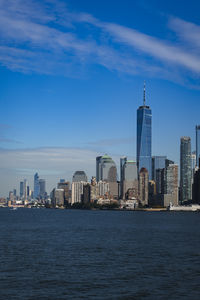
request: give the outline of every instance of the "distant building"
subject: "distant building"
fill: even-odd
[[[45,179],[39,179],[39,194],[40,198],[44,199],[46,195],[46,183]]]
[[[96,158],[96,172],[97,178],[96,176],[97,182],[101,180],[102,181],[113,182],[117,182],[117,170],[115,162],[113,161],[111,157],[106,154],[104,156],[100,156]]]
[[[62,207],[64,204],[64,190],[62,189],[58,189],[54,188],[51,193],[50,198],[51,196],[51,202],[53,207],[57,207],[58,206]]]
[[[37,172],[34,176],[34,190],[33,194],[34,198],[40,197],[39,196],[40,191],[39,178],[38,174]]]
[[[164,171],[164,193],[165,195],[169,195],[168,198],[170,202],[174,205],[178,205],[178,165],[174,164],[170,164]],[[170,204],[169,202],[168,205]]]
[[[107,198],[110,191],[109,188],[109,183],[104,181],[99,181],[98,184],[98,194],[100,198],[101,196],[101,198],[105,196],[106,194]]]
[[[192,199],[193,203],[195,203],[200,204],[200,168],[198,168],[195,172],[194,177],[192,189]]]
[[[166,158],[165,168],[167,168],[170,164],[174,164],[174,161],[167,159]]]
[[[152,127],[151,129],[152,123],[152,112],[149,106],[146,105],[145,92],[145,84],[144,86],[144,94],[143,105],[138,108],[137,111],[137,162],[138,172],[140,172],[141,168],[146,168],[146,171],[147,169],[149,175],[149,179],[151,179],[152,175]]]
[[[138,199],[138,181],[137,166],[136,162],[129,160],[128,160],[124,163],[123,168],[122,176],[123,180],[123,193],[122,197],[124,200],[128,196],[127,192],[129,189],[133,189],[135,191],[134,196],[135,199]]]
[[[83,185],[83,194],[82,201],[85,205],[86,204],[91,202],[91,186],[88,182],[87,184]]]
[[[64,191],[64,205],[66,205],[70,203],[71,201],[71,185],[69,181],[63,182],[60,181],[57,186],[58,189],[63,189]]]
[[[140,172],[139,173],[139,201],[142,206],[144,206],[148,205],[148,187],[149,179],[148,172],[146,168],[141,168]]]
[[[22,180],[20,183],[20,198],[22,198],[24,194],[24,183]]]
[[[16,189],[13,189],[14,198],[15,197],[17,196],[17,192]]]
[[[24,199],[27,199],[27,181],[28,180],[24,179],[23,190],[23,195]]]
[[[64,183],[65,181],[65,179],[60,179],[60,183]]]
[[[124,192],[123,191],[124,174],[124,165],[127,160],[127,157],[125,156],[123,157],[121,157],[120,160],[120,198],[123,199]]]
[[[102,156],[98,156],[97,158],[96,156],[96,178],[97,182],[100,181],[102,176],[101,175],[101,162]]]
[[[192,175],[192,183],[193,181],[193,177],[195,172],[196,166],[196,153],[194,150],[191,155],[191,161]]]
[[[87,182],[87,177],[84,171],[76,171],[73,176],[72,181],[73,182],[79,182],[84,181],[82,182]]]
[[[152,180],[156,181],[156,171],[157,169],[161,169],[165,168],[166,164],[166,161],[167,157],[165,156],[153,156],[152,159]]]
[[[78,203],[76,202],[80,203],[82,202],[83,192],[83,186],[89,182],[85,182],[81,181],[82,182],[73,182],[72,185],[72,193],[71,204]]]
[[[196,166],[199,167],[200,167],[199,163],[200,153],[200,125],[197,125],[196,128]]]
[[[182,137],[181,139],[180,152],[180,202],[182,203],[185,201],[191,200],[192,196],[192,190],[191,192],[192,184],[192,179],[191,160],[191,141],[190,137]]]
[[[156,176],[155,180],[156,188],[156,194],[164,194],[164,172],[165,168],[161,168],[163,169],[156,169]]]

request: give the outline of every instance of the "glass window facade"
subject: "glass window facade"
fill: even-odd
[[[138,172],[140,172],[141,168],[146,168],[148,172],[150,180],[152,176],[152,112],[149,106],[143,105],[138,108],[137,113],[137,162]]]
[[[196,166],[200,167],[199,165],[200,151],[200,125],[197,125],[196,128]]]

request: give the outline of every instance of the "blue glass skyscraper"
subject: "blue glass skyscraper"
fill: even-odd
[[[152,113],[150,107],[146,105],[145,96],[145,84],[144,87],[144,91],[143,106],[140,106],[137,110],[137,161],[138,173],[140,172],[141,168],[145,168],[148,170],[149,178],[150,180],[152,177]]]
[[[196,128],[196,166],[199,167],[200,167],[199,163],[200,153],[200,125],[197,125]]]

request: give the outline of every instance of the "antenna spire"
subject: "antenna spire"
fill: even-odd
[[[146,102],[145,95],[146,97],[145,92],[146,84],[144,80],[144,84],[143,97],[143,106],[146,106]]]

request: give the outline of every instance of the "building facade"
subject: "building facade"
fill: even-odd
[[[132,191],[131,191],[134,196],[132,196],[136,199],[138,199],[138,179],[137,166],[136,162],[129,160],[128,160],[124,163],[123,168],[123,190],[122,199],[125,199],[131,196],[128,196],[128,190],[132,189]]]
[[[73,176],[72,181],[73,182],[79,182],[84,181],[82,182],[87,182],[87,177],[84,171],[76,171]]]
[[[139,173],[139,201],[140,205],[144,206],[148,205],[148,191],[149,179],[148,172],[146,168],[141,168],[140,172]]]
[[[199,165],[200,151],[200,125],[197,125],[196,128],[196,166],[199,167],[200,167]]]
[[[106,154],[104,156],[100,156],[96,158],[96,172],[97,178],[96,176],[97,182],[101,180],[101,181],[112,182],[117,182],[117,170],[115,162],[113,161],[111,157]]]
[[[179,192],[178,185],[178,165],[174,164],[170,164],[164,171],[164,195],[169,195],[168,198],[170,202],[174,205],[178,205],[178,190]],[[165,206],[169,205],[170,203],[165,203]]]
[[[137,113],[137,162],[138,172],[140,172],[141,168],[146,168],[148,172],[150,180],[152,176],[152,112],[149,106],[146,105],[145,98],[145,86],[144,88],[144,96],[143,105],[138,108]]]
[[[39,178],[38,174],[37,172],[34,176],[34,198],[40,197],[39,196],[40,191]]]
[[[190,137],[183,137],[181,138],[180,151],[180,203],[183,204],[183,202],[190,200],[191,200],[192,196],[192,176],[191,157],[191,141]]]

